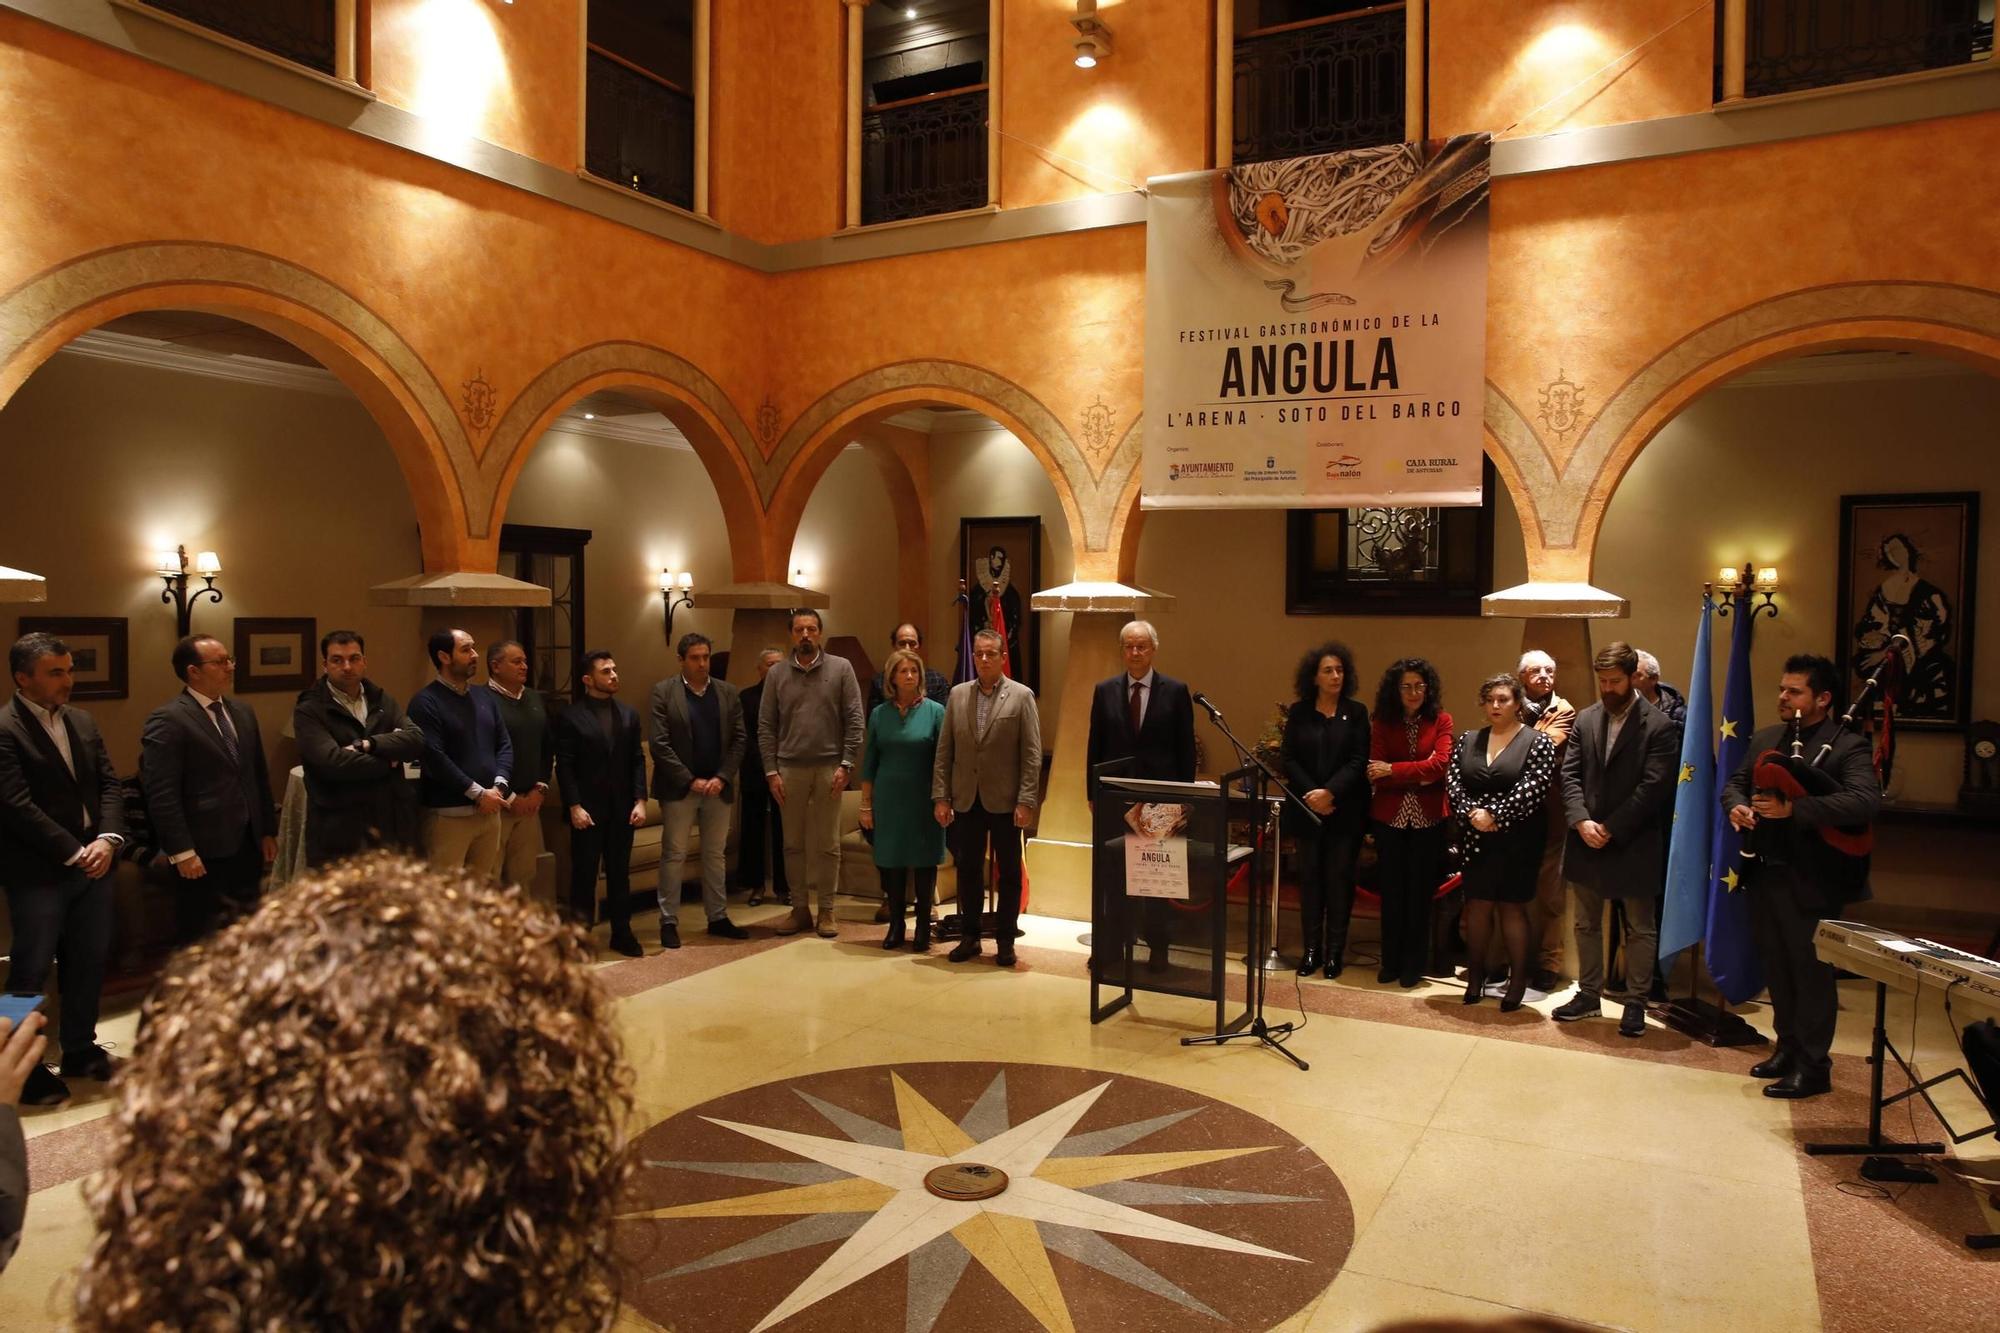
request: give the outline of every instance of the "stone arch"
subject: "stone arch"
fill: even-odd
[[[1046,406],[1016,383],[977,367],[958,362],[936,360],[893,363],[859,375],[824,395],[795,420],[765,464],[763,492],[767,505],[766,559],[783,562],[809,495],[836,453],[860,427],[916,405],[943,402],[986,414],[1014,434],[1044,466],[1058,495],[1076,554],[1077,578],[1111,576],[1087,571],[1112,560],[1110,541],[1123,516],[1118,511],[1119,496],[1137,459],[1137,430],[1132,430],[1096,471],[1070,434]]]
[[[411,493],[419,524],[426,570],[462,570],[471,551],[469,480],[478,475],[469,441],[450,400],[422,360],[383,318],[336,284],[285,260],[241,247],[193,242],[165,242],[114,247],[80,256],[41,272],[0,297],[0,404],[4,404],[37,368],[78,335],[120,316],[153,309],[191,309],[225,315],[261,327],[310,353],[355,393],[387,437]]]
[[[614,341],[592,345],[565,356],[539,373],[513,400],[495,426],[480,468],[491,471],[493,483],[484,520],[487,530],[497,534],[510,494],[534,446],[563,412],[593,392],[612,388],[633,393],[656,406],[687,438],[717,491],[729,535],[734,581],[753,581],[781,577],[783,564],[765,564],[765,517],[759,491],[758,452],[741,418],[719,385],[690,361],[658,347],[634,342]]]
[[[1705,391],[1759,364],[1809,351],[1848,348],[1916,350],[1963,361],[2000,376],[2000,293],[1957,285],[1911,282],[1868,282],[1824,286],[1788,293],[1749,306],[1697,329],[1636,370],[1609,398],[1583,435],[1558,477],[1540,450],[1516,448],[1511,456],[1524,474],[1523,530],[1530,533],[1531,575],[1538,579],[1587,579],[1608,501],[1631,464],[1663,427]]]
[[[896,548],[898,555],[897,615],[900,619],[922,626],[927,618],[927,594],[932,534],[931,517],[926,485],[927,475],[920,479],[921,462],[914,466],[909,450],[912,446],[892,433],[896,428],[880,425],[859,434],[859,443],[876,468],[888,496],[896,524]],[[914,439],[922,440],[916,432],[903,432]]]

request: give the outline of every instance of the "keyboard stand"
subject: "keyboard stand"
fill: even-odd
[[[1886,1029],[1886,983],[1877,980],[1874,1023],[1870,1055],[1871,1081],[1868,1137],[1864,1143],[1807,1143],[1804,1151],[1811,1156],[1909,1156],[1942,1154],[1945,1148],[1941,1142],[1894,1143],[1884,1139],[1882,1133],[1882,1113],[1885,1107],[1916,1093],[1923,1093],[1928,1104],[1929,1098],[1914,1072],[1889,1041]],[[1912,1086],[1885,1100],[1883,1092],[1886,1057],[1892,1057]]]

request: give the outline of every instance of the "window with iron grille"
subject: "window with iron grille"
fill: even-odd
[[[1237,163],[1285,159],[1403,141],[1408,134],[1406,101],[1408,18],[1405,3],[1353,3],[1340,0],[1237,0],[1235,11],[1232,129],[1232,159]]]
[[[1491,591],[1495,473],[1489,460],[1482,471],[1483,503],[1475,508],[1360,506],[1340,509],[1296,510],[1288,512],[1287,614],[1477,616],[1481,598]]]
[[[863,13],[863,70],[861,138],[861,221],[867,225],[980,208],[989,200],[988,130],[989,0],[920,0],[914,4],[870,5]]]
[[[589,0],[586,62],[584,167],[592,175],[685,209],[695,207],[695,105],[694,0]]]
[[[339,29],[336,0],[143,0],[148,7],[278,57],[330,76],[345,76],[338,67]]]
[[[1993,0],[1747,0],[1745,15],[1744,96],[1767,96],[1969,64],[1992,58],[1995,14]],[[1718,23],[1717,96],[1721,97],[1722,24]]]

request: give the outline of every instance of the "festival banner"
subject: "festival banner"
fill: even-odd
[[[1481,502],[1490,136],[1479,134],[1155,178],[1149,181],[1142,507],[1474,506]]]

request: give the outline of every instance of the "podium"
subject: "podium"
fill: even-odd
[[[1221,783],[1160,781],[1119,776],[1129,759],[1099,765],[1093,815],[1091,974],[1091,1022],[1096,1024],[1129,1005],[1135,992],[1145,991],[1213,1002],[1216,1033],[1241,1031],[1252,1021],[1250,1008],[1230,1019],[1226,1012],[1228,880],[1237,862],[1260,859],[1254,847],[1229,845],[1229,820],[1250,817],[1261,827],[1269,813],[1269,802],[1233,793],[1248,789],[1255,775],[1248,769],[1226,775]]]

